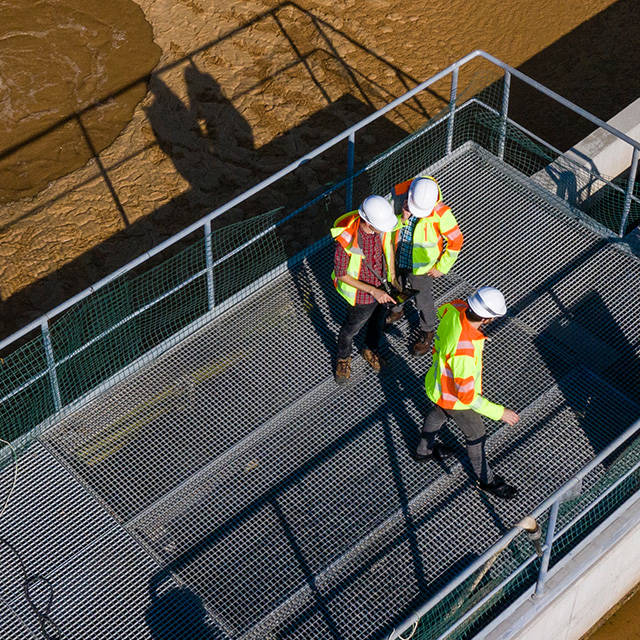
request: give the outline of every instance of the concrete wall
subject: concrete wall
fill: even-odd
[[[640,582],[640,491],[619,509],[550,571],[544,594],[540,597],[532,597],[532,588],[480,633],[474,640],[578,640],[587,632],[618,602]]]
[[[603,129],[599,128],[566,152],[545,168],[531,178],[553,193],[567,199],[571,205],[583,203],[606,184],[599,176],[609,180],[624,172],[631,166],[633,147]],[[607,122],[633,139],[640,141],[640,97]]]

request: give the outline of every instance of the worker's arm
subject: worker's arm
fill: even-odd
[[[506,407],[492,402],[482,395],[476,392],[476,377],[477,373],[474,357],[470,355],[457,355],[450,359],[450,369],[453,375],[453,386],[454,394],[460,402],[466,405],[470,409],[493,420],[501,420]]]
[[[446,247],[444,251],[437,262],[434,267],[440,273],[445,274],[449,272],[456,260],[462,247],[464,239],[453,214],[448,207],[440,219],[440,231],[446,240]]]
[[[361,281],[347,274],[336,277],[341,281],[347,284],[372,295],[375,300],[379,303],[389,303],[396,304],[396,301],[382,289],[377,288],[372,285]]]

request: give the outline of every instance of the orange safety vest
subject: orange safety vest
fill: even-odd
[[[468,321],[465,314],[468,304],[462,300],[455,300],[442,306],[437,310],[440,320],[434,344],[432,365],[425,377],[425,389],[428,397],[436,404],[446,409],[461,410],[471,409],[494,420],[501,419],[505,407],[490,401],[482,395],[482,359],[485,336]]]
[[[331,231],[332,236],[344,249],[349,256],[349,262],[347,268],[347,274],[359,280],[363,262],[363,254],[358,245],[358,233],[360,221],[360,217],[357,210],[346,213],[336,220]],[[387,268],[387,280],[389,272],[389,265],[393,255],[393,250],[397,241],[397,235],[394,230],[382,234],[382,243],[383,253]],[[355,305],[356,288],[338,279],[333,270],[331,278],[338,292],[350,305]]]

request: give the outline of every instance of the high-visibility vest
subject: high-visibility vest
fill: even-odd
[[[494,420],[500,420],[505,407],[490,401],[482,395],[482,356],[485,336],[470,324],[464,313],[469,304],[462,300],[455,300],[442,306],[437,310],[440,320],[434,344],[432,365],[425,377],[425,387],[427,395],[434,403],[446,409],[460,410],[471,409]]]
[[[334,222],[334,226],[331,230],[331,234],[344,249],[349,256],[349,262],[347,268],[347,274],[359,280],[361,270],[364,266],[363,253],[358,244],[358,233],[360,222],[360,217],[356,209],[343,215]],[[387,280],[388,279],[390,260],[393,255],[394,244],[397,240],[397,235],[393,232],[399,227],[399,223],[394,230],[382,234],[381,238],[383,253],[386,264]],[[351,305],[355,305],[356,293],[356,288],[338,279],[334,270],[331,276],[338,293]]]
[[[443,274],[448,273],[455,262],[463,245],[463,235],[451,210],[448,206],[441,202],[442,196],[438,185],[438,201],[431,213],[427,216],[418,220],[414,228],[413,239],[412,257],[413,267],[412,272],[417,275],[425,274],[434,267]],[[392,200],[398,209],[397,205],[405,201],[412,179],[396,185],[392,191]],[[433,178],[427,175],[423,175],[418,177]],[[444,238],[447,243],[444,248]]]

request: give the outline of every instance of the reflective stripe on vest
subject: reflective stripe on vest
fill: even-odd
[[[361,271],[363,267],[363,254],[358,245],[358,233],[360,218],[357,210],[345,214],[336,220],[330,233],[349,255],[349,261],[346,272],[350,276],[359,280]],[[338,279],[334,270],[331,276],[337,291],[350,305],[355,306],[357,288]],[[399,227],[399,223],[393,231],[382,234],[381,240],[383,253],[387,268],[387,275],[389,272],[389,262],[392,248],[397,244],[397,236],[395,232]]]
[[[446,409],[462,410],[479,408],[486,401],[481,397],[482,389],[482,353],[485,339],[479,331],[471,326],[463,314],[468,305],[463,300],[456,300],[441,307],[438,314],[441,318],[434,347],[433,363],[425,378],[425,388],[428,396],[433,402]],[[467,369],[465,378],[455,378],[452,368],[456,357],[473,357],[473,365]]]

